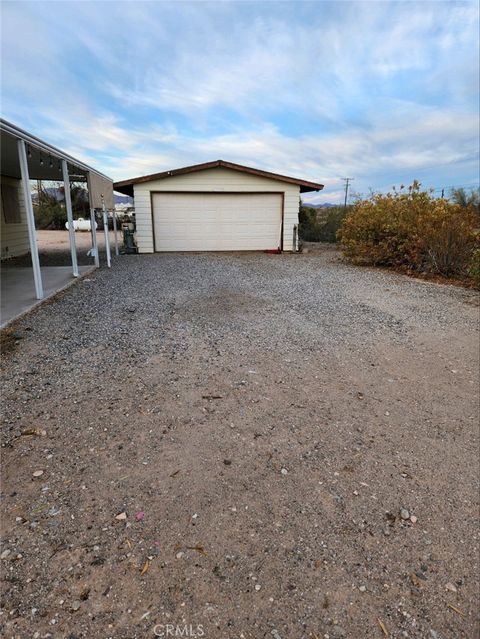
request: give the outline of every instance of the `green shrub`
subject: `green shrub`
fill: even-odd
[[[300,208],[299,223],[299,236],[302,241],[335,243],[337,240],[337,233],[345,216],[348,209],[341,207],[332,207],[324,209],[316,209],[302,205]]]
[[[346,208],[342,206],[338,206],[318,211],[317,216],[317,222],[319,226],[318,237],[320,242],[335,243],[337,242],[337,234],[346,215],[350,207]]]
[[[47,194],[43,194],[34,205],[34,210],[37,229],[61,230],[65,230],[65,223],[67,219],[66,211],[64,207],[54,196]]]
[[[300,202],[299,219],[299,226],[298,228],[299,238],[304,241],[314,242],[318,241],[318,233],[319,231],[316,219],[317,214],[316,209],[305,206]]]
[[[468,276],[472,254],[476,244],[476,234],[477,216],[472,207],[463,207],[439,198],[433,198],[428,192],[420,191],[419,184],[415,182],[407,191],[373,195],[370,199],[357,202],[344,219],[338,237],[346,257],[357,263],[403,267],[413,270],[430,272],[446,276]]]

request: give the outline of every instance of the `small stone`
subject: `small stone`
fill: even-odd
[[[359,587],[359,591],[362,592],[366,592],[366,586],[362,585],[360,586]]]
[[[414,525],[418,520],[418,518],[416,516],[412,515],[410,518],[410,520]]]
[[[408,510],[404,508],[401,508],[400,511],[400,516],[402,520],[406,520],[410,519],[410,514]]]
[[[127,518],[127,516],[125,512],[122,512],[115,516],[115,519],[120,520],[126,520]]]
[[[272,635],[274,639],[281,639],[281,637],[277,630],[276,629],[272,629],[271,634]]]
[[[445,585],[445,589],[452,592],[456,593],[457,592],[457,588],[456,587],[453,583],[450,582]]]
[[[43,475],[44,473],[44,471],[42,470],[38,470],[33,472],[33,477],[39,477]]]
[[[0,556],[0,559],[5,559],[10,555],[11,551],[8,549],[7,549],[3,551]]]
[[[286,468],[282,468],[281,470],[281,474],[283,475],[287,475],[288,474],[288,470]]]
[[[80,595],[80,600],[82,601],[86,601],[89,597],[90,592],[91,588],[87,587],[83,589]]]
[[[437,632],[433,629],[429,629],[429,631],[430,639],[440,639],[440,637]]]
[[[81,602],[77,600],[73,602],[71,606],[71,610],[74,611],[74,612],[79,610],[81,606]]]
[[[176,556],[177,559],[181,559],[184,555],[184,552],[181,551],[177,553]]]
[[[258,591],[261,589],[261,585],[259,584],[255,584],[255,590]]]
[[[224,465],[227,465],[228,466],[232,464],[232,461],[229,459],[224,459],[223,461]]]

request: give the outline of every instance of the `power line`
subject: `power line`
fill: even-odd
[[[345,183],[345,194],[344,207],[345,209],[347,205],[347,201],[348,193],[349,183],[355,179],[350,177],[344,177],[346,178],[341,178]]]
[[[461,188],[480,188],[480,183],[476,182],[477,183],[471,183],[452,185],[440,187],[432,188],[434,187],[424,187],[424,191],[425,190],[436,193],[437,192],[444,192],[448,191],[452,189]],[[373,188],[375,187],[369,187],[372,192],[382,192],[389,187]],[[352,178],[348,178],[349,180]],[[424,186],[422,183],[422,187]]]
[[[449,185],[449,186],[434,188],[433,190],[434,192],[439,191],[450,189],[459,188],[478,187],[480,183],[466,183],[468,184]]]
[[[476,167],[478,164],[478,155],[471,155],[464,158],[460,158],[456,160],[424,166],[408,167],[404,167],[400,170],[402,173],[397,172],[400,171],[393,167],[389,170],[381,173],[375,173],[376,176],[380,177],[386,175],[392,176],[410,173],[411,175],[416,173],[443,167],[448,167],[459,164],[470,162],[474,162]]]

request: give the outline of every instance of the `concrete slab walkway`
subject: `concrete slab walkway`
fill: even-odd
[[[41,268],[44,291],[44,299],[36,300],[32,268],[25,267],[12,267],[1,268],[1,295],[0,318],[0,328],[4,328],[8,324],[55,294],[73,284],[78,278],[73,278],[71,266],[50,266]],[[95,269],[95,266],[79,266],[80,277],[84,276]]]

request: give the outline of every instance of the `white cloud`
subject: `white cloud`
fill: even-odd
[[[478,7],[473,3],[350,3],[149,3],[56,3],[54,12],[50,3],[3,3],[2,94],[5,116],[118,179],[220,158],[326,183],[325,200],[341,192],[339,177],[347,175],[356,177],[355,187],[363,191],[419,176],[454,180],[456,175],[475,175],[478,143],[477,101],[478,81]]]

